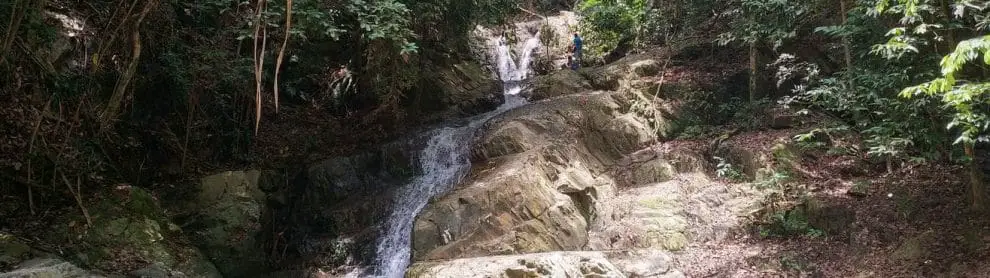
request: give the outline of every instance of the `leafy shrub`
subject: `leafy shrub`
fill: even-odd
[[[759,233],[761,237],[768,238],[782,238],[800,236],[804,236],[814,238],[826,235],[823,230],[815,228],[810,224],[807,215],[800,209],[793,209],[788,211],[783,211],[775,213],[770,216],[769,223],[759,227]]]
[[[716,156],[712,158],[716,161],[716,177],[722,178],[737,182],[745,179],[745,175],[736,167],[731,164],[724,158]]]
[[[601,57],[617,47],[620,41],[634,38],[638,32],[645,13],[645,0],[585,0],[577,7],[583,17],[580,28],[586,41],[585,53],[586,61]]]

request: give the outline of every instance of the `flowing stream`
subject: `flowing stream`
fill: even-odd
[[[495,38],[489,42],[496,64],[499,77],[504,84],[505,102],[495,110],[469,118],[466,124],[443,127],[430,131],[431,136],[427,145],[418,156],[422,174],[396,191],[393,203],[393,209],[382,225],[384,232],[377,246],[373,277],[394,278],[402,278],[410,262],[412,227],[416,216],[428,203],[431,198],[445,193],[458,183],[470,170],[469,154],[471,145],[464,142],[471,142],[475,131],[483,124],[494,117],[512,109],[526,104],[526,100],[518,95],[522,89],[520,83],[528,74],[532,52],[539,47],[538,34],[523,43],[518,63],[512,59],[509,43],[503,38]]]

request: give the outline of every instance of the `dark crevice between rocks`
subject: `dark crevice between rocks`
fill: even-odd
[[[401,144],[387,144],[378,149],[345,157],[335,158],[311,165],[302,165],[282,170],[283,174],[278,178],[279,184],[269,196],[269,209],[273,220],[271,241],[278,244],[266,244],[267,251],[277,259],[276,271],[298,271],[318,267],[324,269],[338,269],[342,267],[356,267],[373,265],[375,257],[375,243],[380,236],[379,224],[387,215],[394,190],[408,182],[418,174],[415,152],[416,146],[408,146]]]
[[[584,190],[573,192],[564,192],[571,200],[574,205],[579,211],[584,218],[587,224],[585,229],[590,230],[593,225],[591,224],[595,219],[596,214],[595,207],[595,202],[599,197],[597,191],[594,187],[589,187]]]

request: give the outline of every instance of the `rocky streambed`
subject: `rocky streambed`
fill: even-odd
[[[761,200],[760,192],[714,180],[703,149],[664,147],[663,142],[684,127],[677,126],[682,112],[676,102],[645,98],[654,94],[661,63],[649,55],[635,55],[608,65],[579,71],[559,71],[527,81],[524,94],[534,103],[493,116],[468,137],[443,144],[465,144],[470,165],[463,177],[431,199],[415,217],[410,238],[411,262],[405,277],[679,277],[672,251],[719,241],[739,225],[737,220]],[[138,188],[125,187],[104,206],[94,209],[94,225],[80,237],[70,238],[72,250],[40,250],[10,236],[2,237],[0,263],[17,269],[0,277],[44,277],[39,275],[70,277],[101,276],[73,266],[68,261],[96,269],[125,269],[134,277],[285,277],[374,276],[373,268],[381,252],[379,243],[400,189],[424,174],[421,154],[428,137],[408,137],[374,150],[277,171],[230,171],[203,178],[183,200],[162,208],[155,197]],[[453,83],[486,84],[475,70],[465,71],[458,67],[449,76]],[[489,103],[491,96],[475,93],[481,86],[459,86],[472,103]],[[75,216],[57,231],[80,229],[85,220]],[[662,114],[646,113],[643,103],[663,103]]]

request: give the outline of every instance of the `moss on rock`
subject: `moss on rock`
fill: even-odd
[[[73,250],[74,256],[68,258],[77,262],[83,266],[101,269],[112,272],[131,271],[144,267],[149,263],[163,265],[168,271],[195,277],[220,277],[216,268],[204,258],[198,250],[190,246],[178,226],[169,221],[151,193],[138,187],[119,187],[105,198],[89,208],[93,225],[82,228],[86,220],[80,215],[66,216],[52,231],[51,237],[69,243],[68,249]]]

